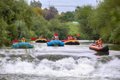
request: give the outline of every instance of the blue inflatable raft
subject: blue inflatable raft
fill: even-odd
[[[20,43],[16,43],[12,45],[12,48],[23,48],[24,49],[29,48],[33,48],[34,46],[27,42],[18,42]]]
[[[47,46],[64,46],[64,42],[63,42],[59,40],[52,40],[49,42],[47,42]]]

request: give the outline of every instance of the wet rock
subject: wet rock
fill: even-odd
[[[103,63],[106,63],[112,60],[113,58],[109,56],[102,56],[102,57],[97,60],[101,62]]]
[[[5,57],[5,55],[4,54],[0,54],[0,57]]]
[[[0,80],[8,80],[5,78],[0,78]]]

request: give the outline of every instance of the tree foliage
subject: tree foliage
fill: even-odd
[[[49,7],[49,9],[44,9],[43,11],[43,15],[46,20],[50,20],[54,18],[55,18],[55,17],[58,13],[57,9],[53,6]]]
[[[101,37],[106,41],[112,42],[115,43],[120,43],[120,34],[119,36],[120,32],[119,34],[120,30],[119,28],[120,22],[120,1],[118,0],[103,0],[105,1],[101,2],[99,6],[95,9],[93,14],[91,14],[91,17],[89,21],[91,25],[91,27],[95,30],[100,34],[100,38]]]
[[[120,43],[120,0],[103,0],[103,2],[99,3],[99,4],[96,8],[89,6],[77,7],[75,11],[76,12],[67,12],[59,14],[58,13],[57,9],[54,7],[53,6],[48,9],[43,9],[41,8],[42,4],[39,2],[33,1],[35,2],[31,2],[31,5],[29,5],[24,1],[26,0],[0,0],[0,46],[9,45],[10,45],[12,40],[16,38],[20,39],[21,37],[25,37],[29,39],[32,37],[37,37],[41,35],[42,35],[47,38],[51,39],[52,38],[54,33],[56,32],[59,34],[60,38],[61,39],[65,39],[70,33],[71,35],[80,34],[81,39],[96,39],[99,37],[101,37],[104,41],[114,43]],[[72,23],[76,21],[80,23],[78,25]]]
[[[60,23],[60,21],[56,19],[52,19],[54,20],[50,20],[48,28],[50,31],[51,33],[52,31],[52,37],[54,33],[57,32],[59,35],[60,40],[61,39],[65,39],[68,33],[68,27],[67,29],[66,24],[62,23]]]
[[[58,18],[58,19],[62,21],[60,22],[62,22],[75,21],[74,14],[75,16],[74,12],[73,12],[67,11],[69,12],[61,13]]]
[[[91,6],[85,6],[83,7],[78,7],[75,12],[75,14],[76,12],[75,17],[80,24],[80,29],[82,30],[80,30],[83,35],[84,33],[83,37],[84,36],[83,38],[88,39],[92,39],[93,35],[92,37],[93,33],[91,32],[93,31],[89,24],[89,19],[90,15],[93,11]]]
[[[32,7],[37,7],[41,8],[42,6],[41,2],[39,1],[32,0],[34,1],[30,1],[32,2],[30,3]]]
[[[96,39],[100,37],[105,41],[108,42],[116,43],[120,43],[120,34],[119,36],[120,32],[119,34],[120,30],[119,28],[120,22],[120,1],[118,0],[103,0],[103,1],[99,3],[99,5],[95,8],[88,6],[81,7],[77,7],[75,13],[75,17],[78,21],[80,24],[80,31],[85,35],[80,36],[83,37],[86,39],[88,38],[89,39]]]

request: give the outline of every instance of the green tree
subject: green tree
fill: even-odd
[[[100,33],[100,37],[102,37],[105,41],[110,42],[116,43],[120,43],[119,37],[120,38],[119,34],[120,30],[119,32],[120,18],[120,1],[118,0],[104,0],[104,1],[100,3],[98,7],[94,10],[94,12],[91,16],[90,21],[89,21],[92,28],[98,32],[99,35]]]
[[[7,24],[3,19],[0,19],[0,46],[2,46],[10,44],[10,40],[8,39],[8,35],[6,29],[8,25]]]
[[[60,21],[61,19],[61,23],[62,22],[75,21],[74,14],[74,12],[73,12],[67,11],[69,12],[61,13],[58,18]]]
[[[79,22],[80,26],[80,30],[82,35],[83,33],[83,37],[81,34],[81,37],[87,39],[92,39],[93,38],[93,34],[92,31],[93,31],[89,24],[89,20],[88,20],[90,16],[90,13],[91,15],[93,11],[91,6],[86,6],[82,7],[77,7],[77,9],[75,11],[75,17],[78,22]]]
[[[48,27],[48,28],[50,31],[51,32],[52,32],[51,38],[56,31],[59,35],[60,40],[61,39],[65,39],[68,33],[68,30],[70,29],[68,29],[66,24],[62,23],[58,20],[56,19],[52,19],[54,20],[50,20]]]
[[[57,9],[53,6],[52,6],[50,7],[48,8],[50,9],[44,9],[43,11],[43,15],[46,20],[50,20],[54,18],[55,18],[58,13]]]
[[[39,1],[34,1],[36,0],[32,1],[31,1],[30,5],[33,7],[37,7],[41,8],[42,6],[41,2]]]

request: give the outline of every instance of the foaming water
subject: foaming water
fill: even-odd
[[[78,77],[80,75],[86,75],[93,71],[94,69],[95,61],[93,64],[88,58],[84,58],[78,59],[76,60],[71,57],[67,58],[64,58],[56,61],[52,61],[47,59],[44,59],[40,61],[31,61],[33,62],[26,61],[22,61],[19,59],[11,61],[12,60],[8,61],[3,60],[1,63],[1,70],[0,74],[9,74],[7,73],[12,74],[32,74],[46,76],[44,75],[50,76],[54,76],[58,77],[69,76]]]
[[[34,43],[35,47],[34,49],[16,49],[18,50],[12,49],[1,49],[0,56],[0,80],[119,80],[120,78],[120,60],[118,56],[111,55],[109,56],[95,56],[94,53],[96,52],[89,50],[88,45],[73,46],[57,47],[47,47],[46,44],[35,44]],[[113,52],[112,50],[110,53]]]
[[[18,75],[23,75],[23,74],[27,75],[31,76],[29,75],[35,76],[35,75],[40,77],[40,76],[51,77],[66,77],[75,77],[80,79],[83,78],[88,78],[88,77],[93,79],[97,79],[99,77],[103,79],[107,78],[111,79],[116,78],[116,79],[120,79],[120,60],[118,58],[114,58],[112,59],[108,57],[106,58],[109,58],[109,60],[102,61],[105,57],[103,59],[101,58],[100,60],[96,60],[85,57],[84,58],[82,57],[78,59],[75,59],[71,57],[67,57],[69,58],[65,58],[55,61],[50,61],[52,60],[44,59],[39,61],[35,60],[31,61],[32,62],[25,60],[27,61],[21,61],[20,58],[17,58],[17,60],[12,60],[6,61],[8,60],[2,60],[0,66],[0,74],[6,76],[4,75],[8,74],[12,75],[11,74],[15,76],[15,74]]]

